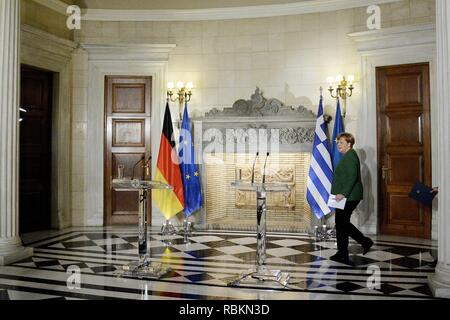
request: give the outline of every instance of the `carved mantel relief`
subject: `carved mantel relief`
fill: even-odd
[[[268,167],[266,170],[266,183],[282,183],[290,185],[291,187],[289,192],[283,192],[269,193],[267,199],[267,206],[269,210],[291,210],[295,209],[295,167],[284,167],[280,168]],[[252,209],[256,207],[256,195],[254,191],[248,191],[236,190],[236,201],[235,206],[238,208]],[[242,175],[241,177],[241,181],[246,182],[251,182],[252,172],[252,166],[243,166],[237,165],[235,169],[240,170]],[[262,168],[256,168],[254,178],[256,182],[262,182]]]
[[[316,120],[316,116],[309,110],[302,106],[295,108],[291,106],[287,106],[279,100],[274,98],[266,99],[259,88],[257,87],[250,100],[241,99],[236,101],[232,107],[219,110],[215,108],[206,113],[204,117],[193,119],[195,136],[201,135],[203,148],[212,143],[220,147],[228,143],[240,144],[254,142],[258,137],[266,140],[268,144],[278,144],[279,148],[278,152],[310,152],[313,143]],[[258,141],[259,145],[266,141]]]

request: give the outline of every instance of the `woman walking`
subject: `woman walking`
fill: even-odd
[[[336,201],[340,201],[346,198],[347,200],[344,209],[336,209],[335,219],[337,243],[338,250],[336,254],[330,257],[331,260],[348,264],[349,260],[348,246],[349,236],[362,245],[364,255],[369,251],[374,242],[369,238],[364,236],[350,221],[351,215],[359,203],[363,198],[363,188],[361,180],[360,167],[360,161],[357,154],[353,148],[355,143],[355,139],[351,133],[343,133],[337,136],[337,144],[339,152],[343,155],[341,160],[335,169],[331,191],[332,195],[336,195]]]

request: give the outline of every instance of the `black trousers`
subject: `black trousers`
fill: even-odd
[[[350,221],[351,216],[353,212],[356,208],[360,201],[347,201],[344,209],[336,209],[335,219],[338,253],[344,255],[348,255],[348,250],[349,236],[362,245],[366,243],[368,240]]]

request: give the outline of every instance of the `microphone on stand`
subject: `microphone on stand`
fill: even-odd
[[[145,174],[144,177],[145,179],[145,176],[150,177],[151,169],[151,164],[152,156],[149,156],[148,160],[144,163]]]
[[[267,153],[264,165],[263,174],[263,178],[262,182],[263,184],[265,183],[266,175],[266,166],[268,158],[270,154],[268,151]]]
[[[134,180],[135,172],[136,166],[140,163],[145,160],[145,156],[143,156],[139,161],[134,164],[133,168],[133,172],[132,179],[130,180]]]
[[[254,160],[252,171],[252,176],[251,181],[252,185],[254,183],[255,167],[256,161],[259,155],[259,151],[258,153],[257,151],[256,156]]]

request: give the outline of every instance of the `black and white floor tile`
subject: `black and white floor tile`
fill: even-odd
[[[27,246],[34,246],[34,257],[0,268],[0,300],[65,299],[242,299],[250,300],[267,299],[433,299],[427,284],[427,277],[435,271],[431,252],[437,248],[432,242],[402,240],[379,236],[374,238],[375,243],[370,252],[363,256],[361,248],[353,242],[350,246],[351,255],[349,264],[336,263],[328,258],[336,252],[336,245],[334,241],[317,242],[306,234],[269,234],[267,246],[267,267],[289,273],[291,278],[288,286],[284,287],[276,283],[242,283],[236,287],[229,287],[229,283],[252,268],[255,262],[256,239],[254,233],[207,231],[194,233],[187,243],[182,236],[163,237],[155,230],[149,233],[149,244],[152,262],[162,262],[171,267],[171,271],[159,279],[141,279],[120,276],[121,266],[137,259],[137,234],[133,228],[94,228],[78,229],[74,228],[38,238],[24,237]],[[75,289],[71,277],[74,268],[80,271],[81,285]],[[373,274],[380,271],[380,284],[373,289]]]

